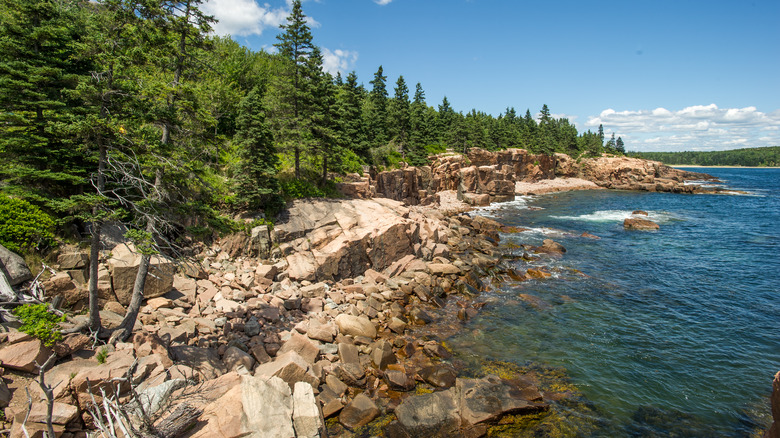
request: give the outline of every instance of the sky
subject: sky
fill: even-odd
[[[629,151],[704,151],[780,145],[780,0],[650,0],[593,1],[573,0],[306,0],[301,4],[311,26],[314,42],[325,54],[325,68],[333,74],[354,72],[367,88],[379,66],[383,67],[390,96],[400,74],[413,93],[416,82],[422,84],[428,105],[438,107],[445,95],[455,110],[466,113],[474,109],[497,116],[513,106],[519,114],[537,114],[545,103],[555,117],[567,117],[582,132],[603,126],[607,135],[620,135]],[[203,8],[218,19],[214,32],[229,36],[253,50],[271,50],[290,10],[290,0],[207,0]]]

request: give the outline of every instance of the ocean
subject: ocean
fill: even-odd
[[[600,190],[570,192],[523,198],[477,211],[506,225],[528,228],[525,232],[501,235],[503,243],[540,245],[543,239],[554,239],[568,250],[562,257],[540,257],[530,262],[515,261],[517,269],[542,266],[554,275],[549,279],[506,283],[481,297],[488,302],[479,315],[446,342],[461,356],[508,362],[523,366],[541,364],[562,370],[577,390],[577,399],[553,403],[558,423],[554,431],[529,428],[528,436],[701,436],[748,437],[771,422],[769,399],[772,378],[780,368],[780,169],[696,168],[721,179],[726,187],[746,192],[740,195],[694,195]],[[642,209],[661,227],[658,231],[624,231],[623,220]],[[599,240],[580,236],[589,232]],[[521,255],[523,248],[511,249]]]

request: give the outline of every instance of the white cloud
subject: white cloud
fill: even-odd
[[[349,51],[338,49],[332,51],[327,48],[323,48],[323,70],[334,75],[338,72],[343,73],[350,69],[358,59],[358,53],[353,51]]]
[[[267,2],[261,5],[255,0],[207,0],[203,6],[204,12],[215,17],[218,21],[214,26],[213,32],[218,35],[229,35],[238,36],[261,35],[265,29],[271,29],[277,32],[280,25],[285,23],[291,8],[291,2],[288,0],[285,7],[272,8]],[[320,27],[319,23],[308,15],[306,19],[308,25],[313,28]]]
[[[255,34],[260,36],[265,28],[278,28],[286,19],[290,10],[283,7],[273,8],[267,3],[261,6],[254,0],[208,0],[202,7],[207,14],[213,15],[218,21],[214,26],[214,33],[221,35],[247,36]]]
[[[743,108],[720,108],[715,104],[690,106],[677,111],[660,108],[649,110],[627,111],[617,111],[611,108],[603,110],[598,116],[588,118],[585,127],[596,127],[601,123],[607,132],[613,131],[624,139],[627,149],[636,151],[717,150],[737,148],[780,145],[780,109],[767,114],[752,106]]]
[[[380,5],[386,5],[392,2],[392,0],[374,0],[374,2]]]

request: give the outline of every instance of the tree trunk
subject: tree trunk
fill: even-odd
[[[294,146],[294,157],[295,177],[296,179],[300,179],[300,149],[297,145],[295,148]]]
[[[149,269],[151,257],[150,255],[144,254],[142,257],[134,284],[130,302],[125,315],[120,325],[112,338],[117,341],[122,342],[126,341],[131,335],[140,310],[141,304],[144,298],[143,293]]]
[[[324,154],[323,157],[323,169],[321,185],[322,184],[324,188],[324,186],[327,181],[328,163],[328,158],[326,154]]]
[[[89,294],[89,328],[94,332],[100,331],[101,326],[101,322],[99,313],[98,278],[99,254],[101,242],[102,220],[97,219],[92,222],[92,229],[90,255],[89,278],[88,288]],[[107,153],[105,145],[101,143],[99,153],[98,171],[97,180],[97,192],[100,197],[105,189],[105,174],[107,158]],[[93,206],[93,217],[98,217],[99,213],[99,206]]]

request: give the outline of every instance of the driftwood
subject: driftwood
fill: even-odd
[[[91,384],[87,379],[89,395],[92,399],[92,403],[88,410],[93,417],[97,431],[89,436],[105,438],[177,438],[191,428],[202,414],[202,410],[185,401],[180,404],[167,415],[161,419],[167,408],[163,407],[157,408],[156,412],[149,412],[144,409],[144,405],[134,383],[134,374],[137,364],[137,359],[124,376],[109,380],[111,391],[107,392],[104,388],[100,388],[102,403],[97,403]],[[128,393],[124,396],[130,399],[120,405],[120,393],[123,386],[129,386]],[[169,400],[166,406],[171,406]]]
[[[164,419],[154,428],[161,438],[177,438],[195,424],[202,413],[202,410],[191,405],[185,402],[179,405]]]

